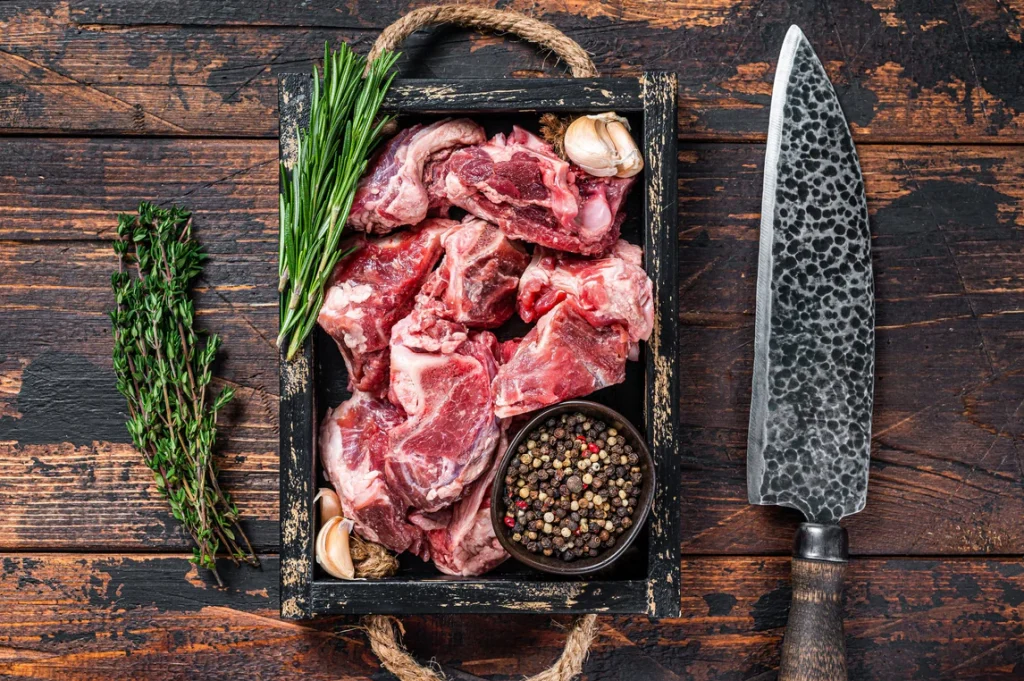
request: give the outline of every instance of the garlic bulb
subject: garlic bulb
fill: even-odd
[[[342,510],[339,497],[333,489],[329,488],[320,488],[314,499],[314,503],[320,500],[319,513],[319,517],[321,526],[325,525],[331,518],[342,515]]]
[[[354,526],[354,522],[336,515],[324,524],[317,536],[315,551],[316,562],[321,565],[327,573],[334,577],[342,579],[355,579],[355,570],[349,544],[349,536]]]
[[[642,156],[630,133],[627,120],[613,112],[583,116],[573,121],[565,132],[564,146],[567,156],[587,173],[599,177],[632,177],[641,171],[644,164]]]

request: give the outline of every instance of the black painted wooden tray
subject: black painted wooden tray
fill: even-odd
[[[451,114],[468,114],[483,124],[490,135],[514,124],[536,131],[539,114],[615,111],[629,118],[634,134],[642,137],[646,166],[629,199],[622,237],[645,247],[645,267],[654,284],[655,326],[650,342],[642,344],[640,362],[629,362],[625,383],[605,389],[589,397],[619,410],[645,432],[657,468],[657,491],[646,527],[630,550],[606,571],[580,578],[541,574],[510,560],[491,573],[477,578],[449,578],[415,557],[402,556],[399,574],[386,580],[348,581],[334,579],[318,568],[313,557],[316,527],[313,498],[321,480],[316,443],[317,427],[325,412],[348,397],[346,370],[334,342],[318,329],[292,362],[280,361],[281,549],[281,616],[292,620],[330,614],[497,613],[640,613],[663,618],[680,615],[680,476],[674,432],[678,419],[677,289],[676,274],[676,75],[649,71],[639,78],[455,80],[396,80],[383,107],[400,115],[399,125]],[[297,129],[307,121],[310,86],[309,74],[284,75],[280,84],[280,154],[286,164],[295,158]],[[521,325],[503,330],[508,335],[524,333]]]

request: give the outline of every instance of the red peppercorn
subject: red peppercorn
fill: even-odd
[[[591,442],[588,446],[589,451],[593,453],[598,453],[599,449],[597,445]]]
[[[579,441],[584,441],[587,439],[582,435],[576,435],[576,439]]]
[[[515,523],[515,519],[514,518],[510,516],[505,516],[504,521],[505,525],[510,528],[514,527]]]
[[[524,500],[520,499],[521,500],[516,501],[516,507],[521,510],[523,510],[527,509],[529,504]]]

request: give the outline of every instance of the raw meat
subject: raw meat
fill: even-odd
[[[515,311],[516,292],[520,276],[530,262],[530,257],[522,248],[508,240],[497,227],[479,218],[467,217],[459,228],[448,232],[443,239],[445,255],[440,266],[428,279],[417,298],[417,307],[430,310],[436,317],[464,324],[472,328],[496,328],[509,319]]]
[[[535,249],[533,259],[519,282],[518,311],[523,321],[532,322],[568,297],[572,297],[582,315],[596,328],[618,323],[626,327],[631,343],[649,339],[653,328],[654,308],[651,281],[639,264],[643,252],[637,247],[620,240],[607,256],[599,259],[588,259],[554,252],[541,248]]]
[[[358,248],[355,252],[340,261],[332,274],[318,320],[322,328],[335,339],[347,365],[352,388],[381,395],[387,390],[389,362],[388,348],[393,325],[411,310],[417,292],[442,253],[441,238],[448,230],[458,226],[457,222],[440,219],[423,221],[418,227],[384,238],[370,239],[360,236],[341,247]]]
[[[432,559],[439,570],[446,574],[460,576],[477,576],[492,570],[509,557],[495,535],[490,516],[492,487],[508,441],[503,432],[499,446],[486,474],[477,479],[467,490],[465,496],[448,509],[447,520],[443,526],[435,526],[426,533]]]
[[[319,443],[321,459],[327,477],[338,493],[345,516],[355,522],[356,531],[366,539],[379,543],[396,552],[409,551],[427,560],[430,555],[423,530],[406,521],[406,502],[391,488],[384,475],[384,463],[389,451],[388,432],[403,422],[404,418],[400,410],[392,404],[364,392],[356,392],[351,398],[327,414],[321,426]]]
[[[459,499],[467,486],[486,471],[493,457],[499,434],[490,387],[497,372],[498,339],[488,331],[473,333],[453,351],[423,352],[406,343],[416,340],[416,334],[407,329],[406,319],[394,328],[391,350],[391,380],[390,399],[405,410],[408,420],[390,431],[390,452],[386,466],[389,483],[402,494],[410,506],[425,512],[437,511]]]
[[[523,129],[514,126],[511,136],[498,134],[487,143],[458,150],[452,154],[447,164],[446,190],[450,202],[479,217],[498,224],[507,236],[566,251],[591,255],[603,252],[618,238],[619,228],[624,217],[621,204],[633,180],[593,178],[557,157],[549,145]]]
[[[625,219],[624,201],[636,178],[597,177],[589,175],[574,165],[571,172],[575,176],[580,198],[579,217],[577,221],[584,239],[599,240],[606,245],[618,239],[621,225]],[[594,254],[599,251],[592,251],[587,254]]]
[[[428,199],[428,216],[441,217],[448,217],[452,206],[448,199],[446,186],[447,162],[451,155],[456,150],[452,148],[433,154],[424,166],[423,177]]]
[[[536,325],[524,338],[509,361],[500,367],[492,387],[495,398],[495,413],[500,419],[538,409],[574,397],[583,396],[606,386],[622,382],[625,377],[625,364],[630,348],[629,334],[621,324],[613,324],[598,328],[593,327],[580,312],[572,298],[560,303],[540,318]]]
[[[447,156],[453,148],[483,143],[486,138],[483,128],[468,118],[442,120],[428,126],[416,125],[399,131],[375,156],[368,171],[359,182],[348,221],[351,226],[372,233],[385,234],[399,226],[417,224],[427,216],[430,199],[424,180],[424,168],[435,155]]]

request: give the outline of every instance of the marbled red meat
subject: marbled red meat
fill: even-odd
[[[423,530],[407,521],[405,501],[386,480],[384,470],[390,447],[388,433],[404,421],[401,410],[388,402],[362,392],[356,392],[351,398],[327,413],[321,426],[319,442],[320,454],[326,476],[338,493],[345,517],[352,519],[359,534],[396,552],[409,551],[427,560],[430,554]]]
[[[605,251],[617,239],[623,218],[622,203],[633,179],[593,178],[557,157],[549,145],[523,129],[515,126],[511,135],[498,134],[485,144],[469,147],[453,152],[447,164],[446,191],[449,202],[479,217],[495,223],[511,238],[524,240],[559,250],[592,255]]]
[[[459,228],[447,232],[443,239],[445,254],[440,266],[428,279],[417,297],[416,307],[430,310],[434,316],[463,324],[471,328],[496,328],[513,316],[519,279],[530,261],[530,256],[519,246],[508,240],[496,226],[474,217],[466,217]]]
[[[509,443],[503,432],[497,451],[486,473],[471,484],[461,499],[444,512],[443,516],[431,518],[432,522],[422,521],[430,548],[431,558],[440,571],[454,576],[477,576],[492,570],[509,557],[496,537],[490,515],[492,488],[502,456]]]
[[[520,279],[518,298],[518,313],[525,322],[532,322],[568,297],[572,297],[582,315],[596,328],[619,323],[627,329],[631,343],[649,339],[653,328],[654,310],[651,280],[639,264],[642,258],[642,249],[620,240],[606,256],[594,260],[555,252],[542,248],[535,249],[532,261]]]
[[[534,328],[521,340],[509,361],[500,367],[492,387],[495,403],[495,414],[502,419],[538,409],[570,398],[584,396],[604,387],[622,382],[625,377],[625,365],[630,349],[629,335],[623,325],[617,324],[596,328],[587,321],[572,299],[566,299],[541,317]]]
[[[413,307],[415,296],[442,253],[442,235],[459,224],[453,221],[436,219],[423,222],[418,227],[383,238],[370,239],[360,236],[347,242],[342,248],[357,248],[354,252],[340,261],[333,273],[325,292],[325,299],[318,318],[320,326],[335,339],[347,365],[352,388],[381,395],[388,389],[389,345],[392,328],[397,321],[408,314]]]
[[[391,401],[402,408],[408,416],[406,422],[390,430],[390,453],[385,465],[390,484],[403,495],[410,506],[425,512],[438,511],[461,497],[466,487],[486,471],[493,458],[499,434],[490,387],[497,370],[498,343],[494,335],[487,331],[472,333],[458,347],[428,352],[414,347],[417,334],[407,330],[408,318],[395,326],[391,351]]]
[[[443,159],[455,148],[483,143],[486,138],[483,128],[470,119],[443,119],[428,126],[418,125],[403,129],[384,145],[371,161],[369,169],[360,181],[354,199],[348,222],[354,228],[373,233],[385,234],[402,225],[414,225],[426,218],[431,201],[424,175],[425,168],[435,157]]]

